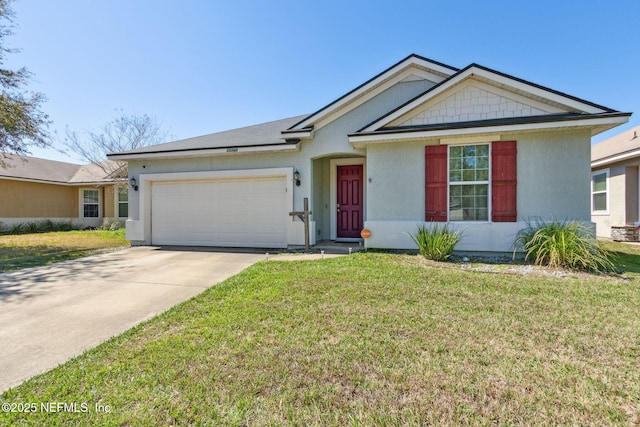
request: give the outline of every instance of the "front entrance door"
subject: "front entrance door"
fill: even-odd
[[[363,165],[350,165],[348,166],[337,166],[337,238],[359,238],[363,225]]]

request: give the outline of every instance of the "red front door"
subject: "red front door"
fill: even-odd
[[[349,166],[337,166],[337,238],[359,238],[363,225],[363,165],[353,165]]]

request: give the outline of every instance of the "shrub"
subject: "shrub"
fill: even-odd
[[[120,229],[123,228],[121,223],[117,220],[113,221],[105,220],[100,228],[100,229],[108,231],[115,231]]]
[[[430,226],[424,224],[418,225],[417,233],[409,235],[418,247],[420,254],[426,258],[437,261],[443,261],[448,259],[451,255],[455,247],[462,237],[461,231],[451,231],[446,224],[440,225],[432,223]]]
[[[534,224],[529,223],[527,227],[519,231],[514,244],[515,248],[514,255],[519,248],[525,251],[525,259],[539,265],[546,265],[556,268],[567,268],[576,270],[589,271],[610,272],[615,271],[614,257],[612,253],[600,247],[592,231],[580,222],[571,220],[559,221],[554,219],[550,222],[538,221]]]
[[[64,231],[69,231],[74,229],[73,224],[69,221],[52,221],[48,219],[41,221],[32,221],[20,223],[16,223],[9,227],[6,233],[9,234],[23,234],[47,232]]]

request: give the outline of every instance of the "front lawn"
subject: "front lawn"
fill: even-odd
[[[0,235],[0,273],[30,267],[45,265],[56,262],[84,257],[105,249],[129,246],[129,242],[125,237],[125,229],[121,229],[113,231],[99,230],[77,231],[68,231],[13,235]]]
[[[3,394],[0,402],[16,408],[21,403],[37,404],[35,413],[0,412],[0,425],[298,425],[371,426],[394,425],[633,425],[640,422],[640,283],[635,279],[588,276],[547,277],[466,271],[443,264],[434,269],[416,256],[360,253],[347,257],[313,261],[259,263],[227,281],[59,367]],[[46,402],[59,403],[54,414]]]

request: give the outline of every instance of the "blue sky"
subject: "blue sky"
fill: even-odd
[[[484,1],[470,2],[436,1],[348,1],[148,0],[17,0],[13,5],[16,27],[7,44],[22,51],[8,56],[5,67],[25,66],[35,75],[29,89],[45,93],[48,99],[43,108],[53,122],[51,130],[62,137],[66,127],[79,132],[98,128],[117,116],[119,112],[153,115],[169,132],[174,140],[313,112],[412,53],[461,68],[473,62],[621,111],[635,112],[629,123],[592,139],[595,143],[640,123],[640,56],[637,51],[639,36],[637,23],[640,12],[640,1]],[[51,149],[32,149],[34,156],[78,162]]]

